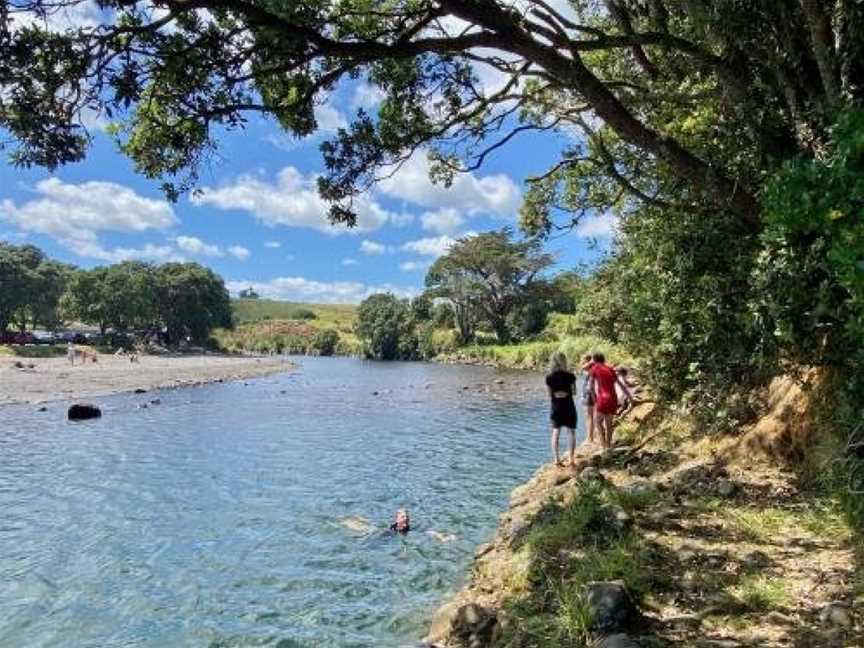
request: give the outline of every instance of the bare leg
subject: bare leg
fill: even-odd
[[[607,447],[612,447],[614,429],[615,421],[615,415],[607,415],[606,430],[606,437]]]
[[[595,432],[595,414],[593,405],[586,405],[585,409],[586,411],[586,417],[588,432],[588,442],[592,444],[596,443]]]
[[[569,466],[575,466],[575,458],[576,438],[575,429],[569,429],[570,435],[570,441]]]
[[[609,447],[607,443],[607,431],[608,415],[597,411],[596,416],[596,423],[599,440],[601,447],[605,449]]]
[[[561,465],[559,453],[559,437],[560,429],[553,426],[551,434],[551,446],[555,463],[557,465]]]

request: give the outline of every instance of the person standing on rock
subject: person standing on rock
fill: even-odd
[[[593,364],[593,359],[590,354],[586,354],[583,359],[581,375],[582,379],[581,390],[581,399],[586,413],[587,441],[590,444],[596,444],[594,411],[595,407],[595,397],[593,392],[590,388],[590,370]]]
[[[576,443],[575,431],[577,422],[577,414],[573,396],[576,382],[576,376],[568,370],[567,356],[561,352],[557,352],[552,355],[550,366],[550,371],[545,379],[551,403],[551,410],[550,417],[552,430],[551,437],[551,446],[556,465],[562,465],[559,454],[559,438],[562,427],[570,431],[570,466],[574,464],[575,447]]]
[[[589,389],[595,396],[595,425],[599,434],[601,444],[604,449],[611,447],[612,443],[614,423],[614,418],[618,410],[618,399],[616,391],[616,385],[620,386],[624,393],[626,399],[633,400],[632,392],[629,387],[621,378],[612,366],[605,364],[605,356],[601,353],[594,353],[593,358],[593,364],[590,370]]]

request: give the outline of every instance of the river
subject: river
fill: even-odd
[[[491,535],[511,489],[529,477],[548,456],[546,389],[535,374],[420,363],[371,363],[350,359],[300,358],[297,371],[252,381],[138,395],[129,394],[100,398],[104,417],[92,422],[66,423],[62,404],[49,404],[47,413],[30,406],[0,408],[0,646],[303,647],[416,647],[435,608],[464,578],[475,547]],[[399,507],[409,508],[414,529],[403,538],[383,532]],[[360,518],[369,520],[372,530],[363,532]],[[156,397],[162,402],[139,408]]]

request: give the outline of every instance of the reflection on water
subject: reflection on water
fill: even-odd
[[[415,645],[438,602],[459,583],[476,545],[490,536],[510,489],[530,475],[547,454],[546,412],[542,382],[532,375],[496,373],[480,368],[394,363],[367,363],[344,359],[301,359],[302,371],[255,381],[165,392],[158,406],[136,409],[148,396],[123,395],[101,399],[104,417],[94,422],[67,424],[60,403],[39,414],[31,407],[8,407],[0,412],[0,646],[406,646]],[[410,508],[413,530],[406,538],[383,533],[398,507]],[[350,529],[345,519],[369,521],[369,529]]]

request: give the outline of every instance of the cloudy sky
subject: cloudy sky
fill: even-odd
[[[326,208],[315,192],[315,177],[323,169],[318,145],[360,107],[373,107],[378,95],[362,83],[345,86],[318,111],[322,133],[300,141],[285,134],[274,123],[252,117],[247,129],[222,136],[220,156],[202,175],[203,194],[171,204],[164,200],[157,183],[138,176],[96,121],[94,145],[85,161],[63,167],[53,174],[39,169],[17,170],[4,159],[0,163],[0,240],[34,243],[56,258],[84,267],[130,259],[199,261],[219,271],[234,292],[249,285],[268,297],[316,302],[356,302],[372,291],[388,290],[407,295],[420,290],[426,268],[457,237],[515,223],[526,177],[543,172],[556,160],[565,141],[558,135],[527,136],[496,152],[478,172],[458,177],[449,189],[430,183],[425,154],[416,155],[394,176],[361,199],[357,228],[331,227],[326,218]],[[610,236],[610,220],[596,216],[575,232],[548,244],[563,269],[594,260]]]

